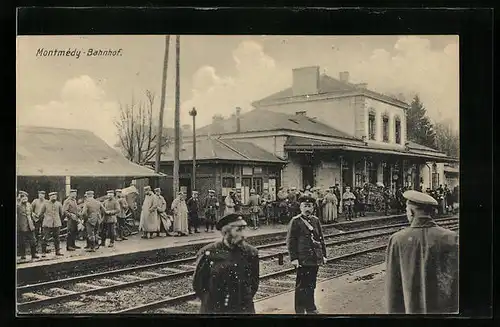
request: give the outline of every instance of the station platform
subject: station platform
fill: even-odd
[[[368,315],[379,314],[386,314],[385,299],[385,262],[347,275],[317,283],[315,295],[316,305],[320,314],[339,315],[364,314]],[[256,314],[295,314],[294,307],[294,291],[290,291],[264,300],[255,302]]]
[[[195,254],[198,249],[221,238],[220,232],[216,230],[212,232],[205,232],[203,227],[199,233],[181,237],[165,236],[155,237],[151,239],[142,239],[139,234],[131,236],[126,240],[115,243],[114,248],[101,247],[94,252],[86,252],[83,248],[87,242],[78,240],[76,244],[82,248],[70,252],[66,250],[66,243],[62,240],[61,247],[62,256],[56,256],[53,250],[44,258],[30,260],[29,254],[27,260],[21,261],[18,256],[17,271],[18,280],[30,283],[45,279],[54,274],[58,275],[78,269],[90,271],[113,265],[139,262],[143,264],[160,261],[187,253]],[[247,231],[247,240],[251,243],[265,240],[269,242],[281,240],[287,236],[287,224],[277,224],[273,225],[262,225],[256,231],[249,227]],[[367,217],[359,217],[351,221],[345,221],[342,217],[336,225],[340,228],[360,228],[371,221],[396,219],[400,217],[403,221],[404,215],[377,216],[367,214]]]

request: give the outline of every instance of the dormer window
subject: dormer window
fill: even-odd
[[[371,111],[369,114],[368,123],[368,128],[369,140],[375,140],[375,131],[376,125],[375,116],[375,112]]]
[[[389,119],[388,115],[385,114],[382,118],[383,136],[383,142],[389,142]]]
[[[398,117],[396,117],[395,120],[395,136],[396,142],[397,144],[401,144],[401,119]]]

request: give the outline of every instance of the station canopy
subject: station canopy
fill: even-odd
[[[83,177],[148,177],[161,176],[150,169],[134,163],[125,158],[119,151],[112,148],[104,141],[91,132],[86,130],[28,126],[21,126],[17,128],[16,143],[16,170],[17,176],[60,176]]]

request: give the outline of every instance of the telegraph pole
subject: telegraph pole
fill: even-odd
[[[191,111],[189,113],[193,120],[193,147],[192,174],[192,191],[196,190],[196,125],[195,118],[197,114],[196,108],[194,106]]]
[[[175,134],[174,155],[173,178],[173,182],[174,198],[175,198],[180,189],[179,180],[179,168],[180,138],[180,35],[176,35],[176,74],[175,97],[175,107],[174,124]]]
[[[163,71],[162,80],[161,101],[160,105],[159,122],[157,134],[156,154],[155,165],[155,172],[159,174],[160,168],[161,153],[162,148],[161,144],[163,127],[163,122],[164,110],[166,99],[166,85],[167,75],[168,59],[169,51],[170,35],[166,35],[165,40],[165,49]]]

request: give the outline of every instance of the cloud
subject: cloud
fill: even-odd
[[[117,138],[116,133],[116,129],[113,123],[118,114],[118,102],[107,100],[105,92],[102,87],[86,74],[66,81],[60,92],[60,99],[52,101],[43,105],[37,105],[26,110],[18,110],[18,123],[21,125],[29,125],[77,129],[85,129],[93,132],[111,145],[115,145]]]
[[[350,67],[351,77],[359,82],[367,82],[370,88],[385,93],[394,94],[403,93],[409,102],[417,92],[427,109],[428,114],[434,121],[449,120],[457,127],[459,123],[459,60],[458,37],[456,43],[451,43],[442,49],[432,49],[429,40],[418,36],[405,36],[399,37],[392,52],[382,49],[375,49],[369,58]]]
[[[213,114],[222,114],[226,117],[235,112],[235,107],[241,107],[243,112],[251,109],[251,102],[266,96],[283,88],[290,83],[289,78],[291,71],[278,68],[274,59],[264,52],[262,45],[254,41],[243,41],[233,51],[232,56],[237,73],[233,76],[220,76],[213,66],[204,66],[197,70],[193,76],[193,97],[181,104],[181,123],[191,123],[192,118],[187,114],[192,107],[196,107],[198,112],[197,119],[197,126],[202,126],[211,123]]]
[[[264,51],[262,45],[255,41],[243,41],[233,50],[232,57],[236,73],[230,77],[220,75],[213,66],[202,66],[193,76],[193,97],[181,104],[181,123],[190,123],[189,110],[195,105],[198,111],[197,126],[210,124],[212,115],[218,113],[227,117],[234,112],[234,108],[240,106],[244,111],[252,109],[250,103],[291,86],[291,69],[311,65],[320,65],[321,71],[338,78],[338,71],[348,70],[353,83],[367,82],[369,88],[387,94],[404,94],[409,102],[417,92],[426,106],[429,115],[434,121],[451,120],[458,128],[459,116],[459,64],[458,39],[443,48],[432,48],[428,38],[416,36],[401,36],[393,43],[383,48],[361,49],[357,51],[351,48],[344,51],[336,51],[332,54],[320,46],[312,43],[310,51],[305,51],[298,57],[285,56],[286,60],[278,61]]]

